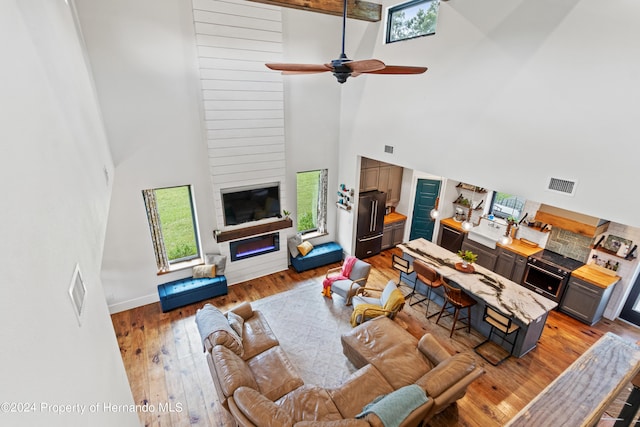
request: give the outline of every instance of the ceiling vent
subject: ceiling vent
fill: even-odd
[[[547,190],[566,195],[574,196],[577,185],[577,181],[551,177],[549,180]]]

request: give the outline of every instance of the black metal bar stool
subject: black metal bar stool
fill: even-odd
[[[413,273],[414,269],[409,260],[407,260],[395,254],[392,254],[392,268],[399,271],[398,287],[403,280],[403,275],[407,283],[412,283],[408,279],[409,274]],[[415,288],[415,280],[414,283],[414,290]],[[409,297],[410,294],[406,296]]]
[[[519,326],[513,322],[512,318],[496,309],[488,305],[487,305],[484,312],[483,319],[491,325],[490,333],[486,340],[474,347],[474,351],[485,360],[495,366],[497,366],[512,355],[516,344],[519,331]],[[478,351],[483,346],[491,341],[491,337],[494,332],[498,333],[501,337],[501,343],[505,342],[511,345],[511,351],[504,357],[497,361],[490,360],[488,357]],[[511,341],[507,338],[514,333],[516,334]]]
[[[427,300],[427,306],[425,314],[427,318],[435,316],[438,312],[429,315],[429,307],[431,299],[431,295],[432,289],[437,288],[445,284],[445,283],[440,274],[434,269],[419,259],[415,259],[413,264],[414,270],[416,273],[416,282],[414,285],[414,290],[412,293],[414,295],[418,280],[427,286],[427,297],[410,304],[412,306],[423,301]]]
[[[445,302],[436,321],[437,325],[443,314],[448,315],[452,314],[446,311],[449,306],[454,308],[453,318],[453,322],[450,334],[450,338],[452,337],[455,330],[460,311],[467,308],[467,317],[459,320],[466,320],[466,325],[457,329],[461,329],[467,326],[467,332],[470,333],[471,319],[471,307],[478,303],[461,289],[456,288],[443,281],[443,285],[445,286]]]

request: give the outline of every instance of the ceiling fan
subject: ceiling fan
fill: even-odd
[[[343,11],[342,34],[342,50],[339,58],[331,61],[331,63],[321,64],[270,63],[264,64],[270,69],[283,72],[281,74],[309,74],[326,72],[331,71],[339,83],[344,83],[348,77],[356,77],[361,74],[423,74],[427,69],[427,67],[386,65],[383,61],[373,59],[359,60],[355,61],[348,58],[345,53],[345,36],[347,9],[347,0],[344,0]]]

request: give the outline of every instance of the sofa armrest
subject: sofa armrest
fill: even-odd
[[[462,384],[457,384],[476,369],[474,357],[467,353],[459,353],[449,357],[447,360],[440,363],[416,381],[427,393],[429,397],[437,398],[441,394],[454,388],[460,388],[460,390],[451,390],[457,392],[463,392],[469,382],[464,381]]]
[[[229,406],[230,410],[236,419],[244,419],[246,424],[249,425],[272,427],[290,426],[294,423],[290,415],[286,413],[276,404],[257,391],[247,387],[240,387],[233,393],[233,399],[229,399]],[[250,422],[250,425],[246,421]]]
[[[245,302],[231,309],[230,311],[234,312],[245,320],[246,320],[250,319],[253,315],[253,310],[251,305],[249,302]]]
[[[438,341],[432,334],[427,333],[419,340],[418,344],[418,348],[428,359],[435,367],[452,356]]]

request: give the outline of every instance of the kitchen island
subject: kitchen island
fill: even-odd
[[[474,264],[475,272],[469,273],[458,271],[454,266],[461,260],[456,254],[424,239],[420,238],[397,246],[403,251],[405,258],[410,259],[419,259],[431,266],[450,282],[454,282],[479,303],[471,309],[471,323],[472,327],[487,337],[491,326],[483,320],[484,307],[489,305],[512,317],[520,327],[520,331],[513,353],[518,358],[535,348],[544,328],[548,313],[556,307],[557,303],[525,288],[481,266]],[[443,288],[437,288],[432,291],[443,299]]]

